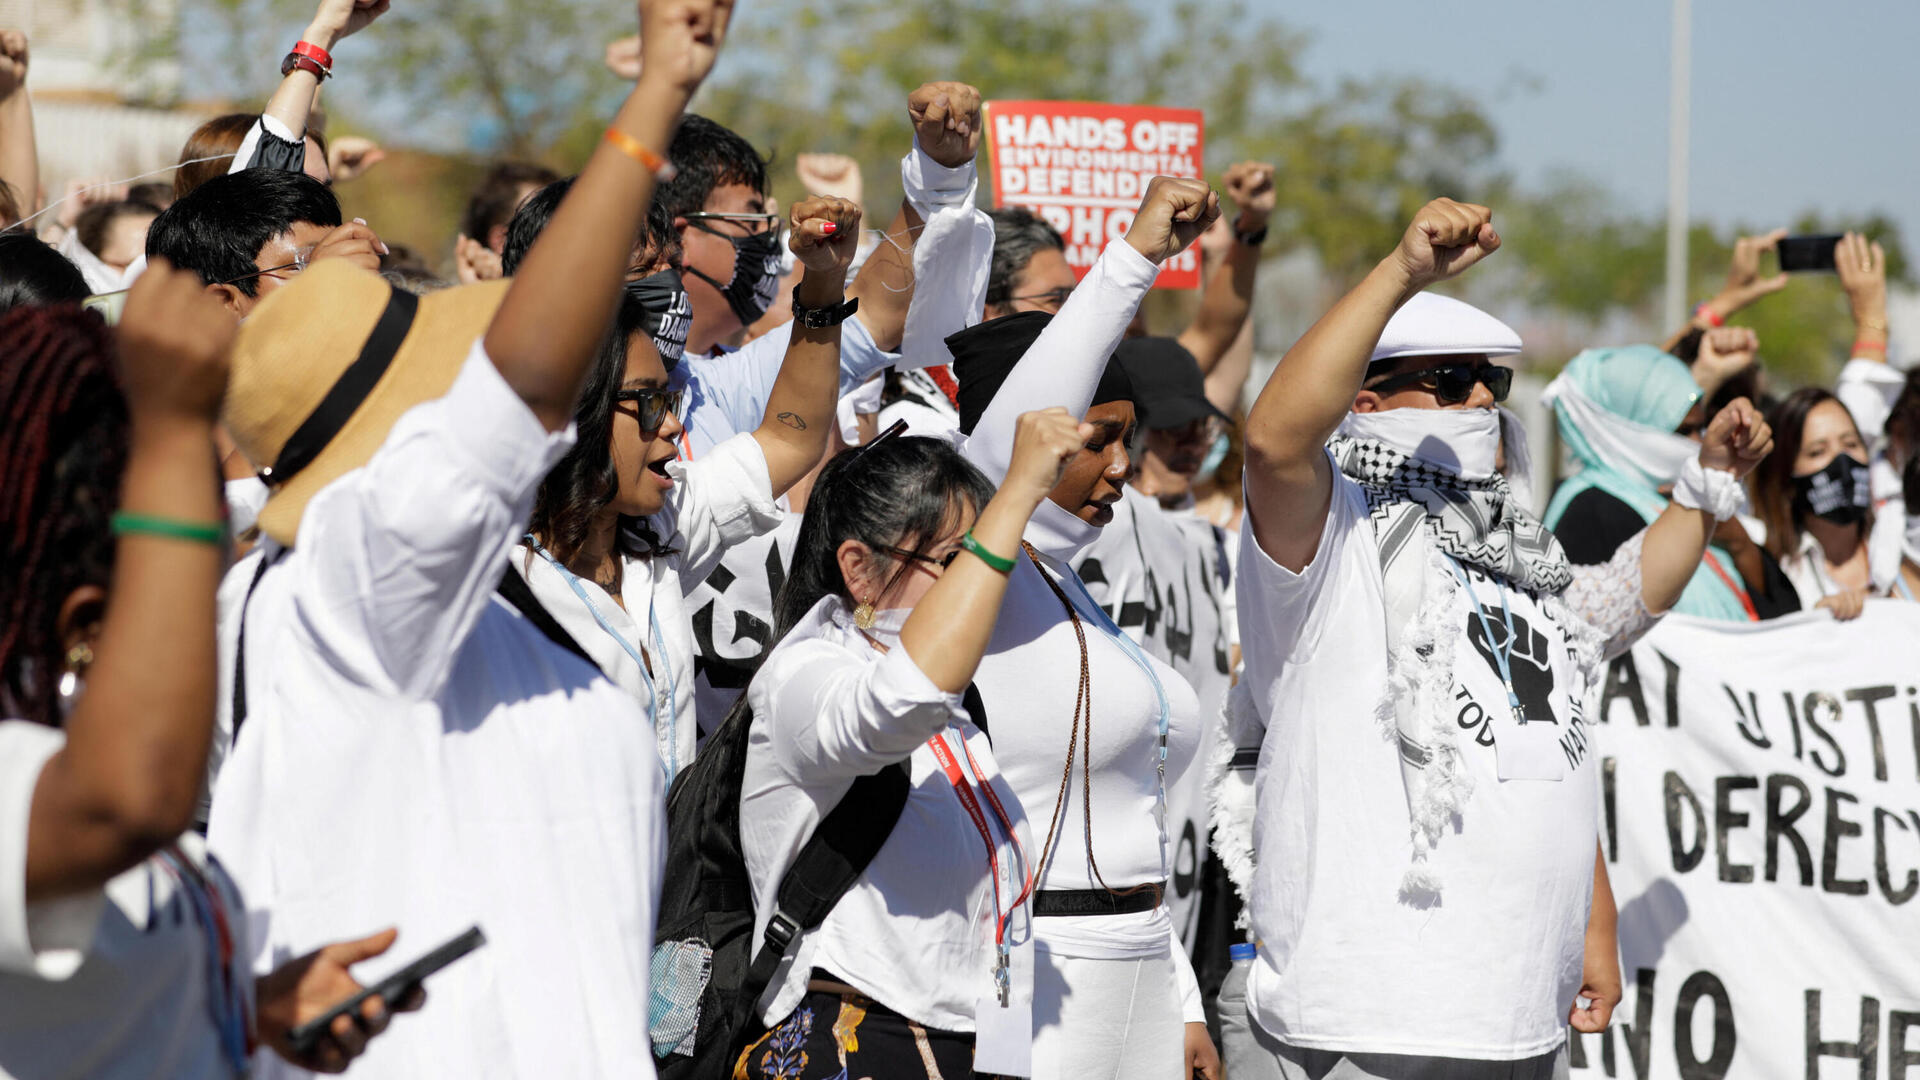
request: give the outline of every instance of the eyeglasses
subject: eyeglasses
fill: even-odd
[[[693,226],[718,235],[727,235],[704,223],[710,221],[735,224],[746,230],[746,235],[755,235],[779,228],[781,221],[779,215],[768,213],[727,213],[702,211],[681,215]]]
[[[283,271],[290,271],[296,275],[309,266],[310,252],[296,255],[293,262],[240,275],[215,284],[233,284],[250,279],[262,277],[273,277],[277,280],[286,280],[280,276]]]
[[[903,559],[921,562],[930,565],[938,566],[944,570],[949,567],[964,549],[957,548],[943,556],[938,558],[922,553],[887,545],[875,545],[877,550]]]
[[[1040,306],[1056,309],[1064,305],[1074,291],[1074,286],[1064,286],[1038,293],[1014,296],[1009,296],[1007,301],[1026,301]]]
[[[1478,366],[1462,363],[1435,367],[1394,376],[1365,388],[1383,394],[1411,385],[1420,385],[1432,391],[1441,403],[1450,405],[1463,403],[1471,397],[1476,382],[1485,384],[1496,403],[1504,402],[1510,392],[1513,374],[1512,368],[1492,365]]]
[[[638,388],[617,390],[614,398],[617,405],[631,403],[637,406],[637,420],[643,433],[653,434],[658,432],[668,413],[678,413],[682,392],[655,388]]]

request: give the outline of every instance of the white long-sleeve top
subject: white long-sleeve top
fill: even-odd
[[[673,461],[666,467],[676,483],[667,491],[667,505],[648,521],[672,553],[624,559],[620,604],[595,582],[569,574],[522,544],[510,557],[544,607],[592,657],[607,676],[643,703],[654,723],[657,749],[670,777],[692,762],[696,749],[695,690],[696,646],[687,597],[710,573],[730,547],[773,530],[784,519],[774,499],[764,452],[753,434],[734,435],[694,462]],[[651,676],[635,657],[636,651],[649,659]]]
[[[1098,529],[1046,500],[1031,519],[1024,536],[1041,554],[1044,571],[1073,602],[1083,624],[1092,697],[1091,752],[1092,858],[1088,853],[1081,749],[1077,750],[1051,861],[1038,886],[1043,890],[1117,889],[1171,878],[1170,840],[1159,810],[1158,730],[1160,693],[1067,565],[1098,533]],[[1079,686],[1081,650],[1066,610],[1031,559],[1018,557],[993,637],[976,677],[1002,768],[1032,821],[1050,821],[1058,801]],[[1109,246],[998,391],[963,450],[996,485],[1006,476],[1017,418],[1022,413],[1061,405],[1081,417],[1089,408],[1105,366],[1159,270],[1122,239]],[[1037,946],[1062,955],[1115,959],[1173,953],[1187,1021],[1201,1019],[1190,967],[1164,904],[1149,912],[1121,915],[1047,917],[1035,920]],[[1171,711],[1164,783],[1172,789],[1193,762],[1200,735],[1198,701],[1188,682],[1162,661],[1146,656]]]
[[[400,944],[356,973],[377,979],[476,923],[488,944],[431,979],[432,1006],[387,1031],[354,1066],[356,1077],[651,1077],[646,1015],[656,884],[664,849],[661,768],[645,713],[629,693],[557,644],[495,594],[542,477],[572,443],[572,431],[549,435],[477,344],[447,396],[405,413],[369,463],[326,486],[306,507],[298,546],[273,557],[244,614],[248,713],[214,792],[209,841],[247,897],[257,972],[323,944],[397,925]],[[256,1066],[264,1075],[298,1075],[266,1054]],[[232,631],[222,632],[223,670],[233,665]]]
[[[799,1004],[811,971],[819,967],[915,1021],[939,1030],[974,1031],[976,1003],[990,988],[995,955],[995,901],[985,842],[927,743],[941,737],[964,768],[968,752],[992,789],[1012,821],[1019,853],[1008,843],[998,818],[976,784],[974,794],[996,842],[1002,910],[1010,908],[1024,881],[1020,852],[1030,859],[1036,851],[1026,817],[996,762],[992,741],[970,721],[958,695],[944,693],[931,682],[889,632],[871,631],[892,648],[882,655],[855,629],[844,602],[828,596],[774,648],[746,692],[753,709],[739,823],[756,905],[755,943],[762,941],[781,879],[808,838],[857,777],[904,761],[912,784],[899,821],[867,869],[816,930],[803,935],[761,999],[763,1019],[773,1024]],[[1015,995],[1030,1001],[1030,932],[1024,904],[1011,926]]]

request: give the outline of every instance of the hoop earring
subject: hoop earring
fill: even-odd
[[[862,630],[869,630],[873,628],[876,622],[876,613],[873,604],[868,601],[862,601],[855,607],[854,616],[856,627]]]

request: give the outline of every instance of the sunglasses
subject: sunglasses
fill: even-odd
[[[702,211],[682,215],[692,226],[719,235],[728,235],[712,227],[706,222],[724,222],[736,225],[746,230],[746,235],[755,235],[780,228],[781,220],[779,215],[768,213],[731,213]]]
[[[1452,405],[1463,403],[1471,397],[1476,383],[1484,383],[1496,403],[1504,402],[1511,389],[1513,373],[1512,368],[1490,365],[1477,367],[1465,362],[1420,370],[1387,378],[1366,388],[1383,395],[1407,386],[1418,385],[1431,391],[1442,404]]]
[[[1024,301],[1048,308],[1057,309],[1065,304],[1074,291],[1074,286],[1062,286],[1054,289],[1038,293],[1013,296],[1008,297],[1009,302],[1016,301]]]
[[[638,422],[642,432],[650,435],[657,433],[668,413],[678,413],[682,392],[655,388],[621,389],[613,396],[617,405],[630,403],[636,406]]]

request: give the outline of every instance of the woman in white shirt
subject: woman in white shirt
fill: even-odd
[[[774,501],[821,460],[833,421],[839,375],[840,322],[855,306],[843,306],[844,284],[859,235],[860,208],[845,200],[814,197],[791,208],[791,246],[806,269],[795,292],[802,306],[759,429],[726,439],[695,461],[678,461],[680,391],[649,331],[645,308],[627,294],[573,414],[579,440],[541,484],[527,538],[512,560],[541,602],[615,683],[637,696],[653,719],[660,756],[669,780],[694,757],[697,730],[694,715],[694,629],[684,597],[712,571],[728,547],[777,528],[782,518]]]
[[[759,1003],[769,1031],[744,1051],[736,1074],[756,1080],[842,1076],[935,1077],[1020,1069],[992,1039],[1010,1029],[1013,1053],[1024,1057],[1029,1026],[1027,994],[1013,989],[1013,972],[1030,969],[1031,836],[1022,810],[995,761],[991,738],[964,698],[992,633],[1023,528],[1091,429],[1060,408],[1021,416],[1012,466],[999,492],[943,440],[889,435],[831,460],[816,483],[776,615],[780,638],[746,692],[749,729],[741,808],[741,836],[755,896],[756,941],[772,917],[780,884],[804,843],[859,777],[898,763],[909,773],[910,789],[898,822],[865,871],[818,928],[799,937]]]
[[[1130,384],[1110,357],[1164,262],[1185,248],[1218,217],[1218,198],[1199,181],[1155,178],[1125,239],[1110,243],[1057,314],[1027,313],[990,321],[949,338],[955,359],[965,453],[991,481],[1007,475],[1017,415],[1030,409],[1061,406],[1097,427],[1028,525],[995,635],[975,679],[1009,784],[1037,825],[1032,1075],[1162,1078],[1217,1070],[1196,983],[1163,899],[1172,859],[1166,825],[1166,794],[1191,763],[1199,741],[1199,702],[1187,681],[1127,638],[1088,595],[1069,565],[1111,518],[1133,468],[1127,451],[1135,421]]]
[[[319,949],[255,981],[248,970],[244,910],[232,882],[189,827],[215,713],[214,594],[224,561],[224,528],[212,457],[212,430],[224,387],[232,321],[193,276],[160,263],[135,287],[122,319],[116,378],[113,335],[96,315],[76,308],[19,308],[0,319],[0,397],[9,411],[0,431],[0,528],[8,571],[0,583],[0,798],[0,1077],[224,1077],[244,1075],[257,1041],[309,1068],[340,1071],[387,1022],[386,1007],[373,997],[359,1019],[343,1016],[312,1053],[295,1057],[286,1032],[359,990],[345,965],[385,952],[393,932]]]

